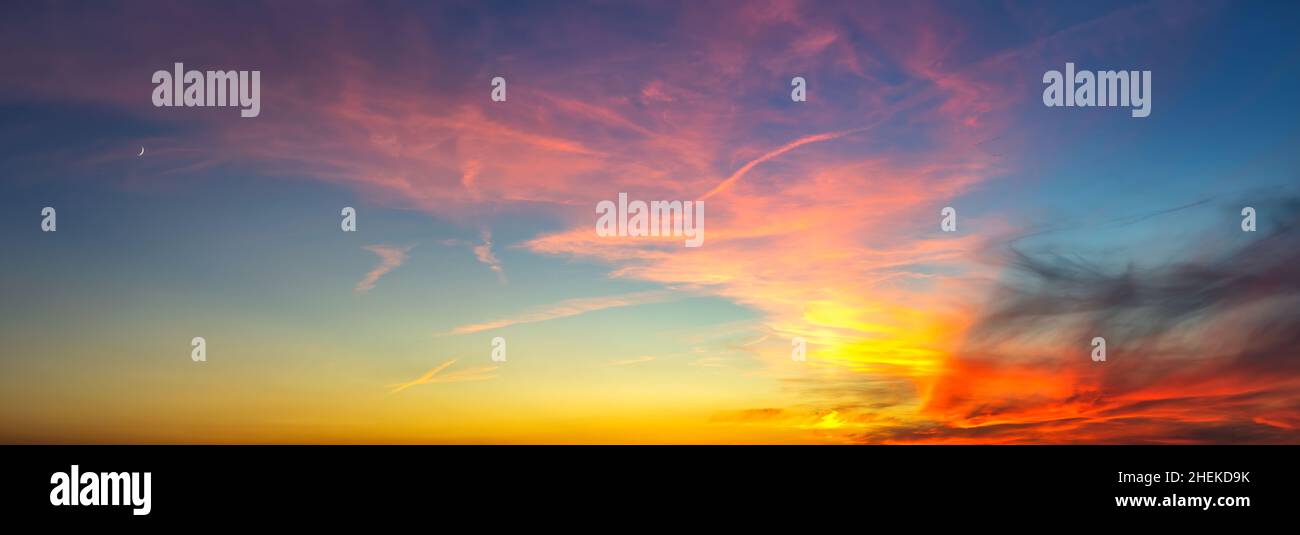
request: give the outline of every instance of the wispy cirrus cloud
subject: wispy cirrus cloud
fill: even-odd
[[[455,363],[457,359],[450,359],[431,369],[419,377],[411,381],[389,385],[391,389],[390,393],[397,393],[413,386],[428,384],[481,381],[490,380],[497,378],[492,374],[499,366],[491,366],[479,367],[446,373],[444,371]]]
[[[679,293],[665,290],[652,290],[625,294],[588,298],[575,298],[548,305],[516,315],[486,322],[462,325],[445,332],[437,333],[437,336],[467,334],[496,329],[518,324],[533,323],[574,316],[590,312],[613,308],[663,302],[679,297]]]
[[[451,247],[464,247],[469,249],[474,256],[476,260],[488,267],[497,277],[500,283],[504,285],[508,283],[503,264],[496,254],[493,248],[494,244],[491,231],[485,228],[480,230],[480,242],[458,239],[450,239],[440,240],[440,244]]]
[[[506,284],[507,281],[503,265],[492,249],[492,235],[490,230],[484,229],[481,233],[482,243],[474,245],[472,249],[477,259],[482,263],[488,266],[498,277],[501,284]]]
[[[405,261],[409,252],[413,246],[372,245],[363,247],[363,249],[374,253],[380,257],[380,262],[355,285],[354,291],[358,293],[366,293],[373,289],[378,280],[384,275],[394,269],[401,266]]]
[[[741,178],[757,165],[782,155],[804,145],[837,139],[866,129],[864,128],[834,132],[830,132],[811,135],[799,138],[766,153],[761,156],[750,161],[738,169],[712,189],[700,197],[701,200],[707,199],[725,190]]]

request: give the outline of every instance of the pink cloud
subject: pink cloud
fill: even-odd
[[[374,253],[380,257],[380,262],[358,282],[353,290],[358,293],[365,293],[370,291],[381,277],[404,263],[412,246],[371,245],[362,248]]]

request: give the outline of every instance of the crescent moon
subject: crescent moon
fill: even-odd
[[[145,148],[142,146],[138,155],[136,156],[143,156],[143,155],[145,152]]]

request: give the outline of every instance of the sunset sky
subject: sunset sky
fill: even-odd
[[[674,2],[19,2],[0,9],[0,443],[1300,443],[1300,65],[1300,5],[1292,2],[798,1]],[[1151,116],[1136,119],[1124,108],[1048,108],[1042,103],[1043,74],[1069,63],[1088,70],[1150,70],[1153,78]],[[705,200],[705,243],[597,236],[595,205],[622,193],[641,200]],[[243,119],[236,108],[154,107],[151,74],[179,62],[194,70],[260,70],[261,114]],[[41,209],[57,208],[57,232],[41,232]],[[940,231],[940,210],[957,209],[957,232]],[[357,233],[339,229],[345,205],[357,210]],[[790,101],[794,76],[807,79],[807,102]],[[490,79],[507,79],[507,101],[492,102]],[[1092,362],[1090,340],[1107,339],[1107,362]],[[207,362],[191,361],[193,337],[206,338]],[[1243,233],[1241,209],[1258,213],[1258,231]],[[807,340],[807,361],[791,360],[793,338]],[[490,358],[495,336],[506,339],[507,361]]]

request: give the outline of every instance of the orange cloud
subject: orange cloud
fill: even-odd
[[[411,381],[390,385],[391,393],[397,393],[413,386],[428,384],[462,382],[491,380],[497,378],[490,374],[499,367],[495,366],[480,367],[447,373],[441,373],[454,364],[457,359],[450,359],[445,362],[431,369],[419,377]]]

